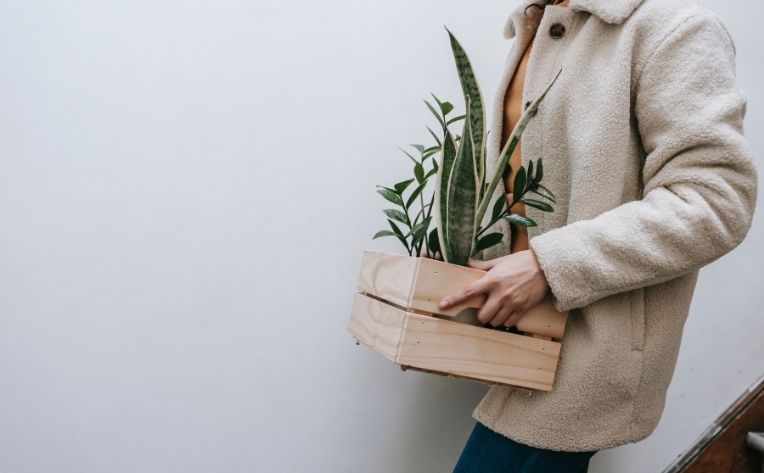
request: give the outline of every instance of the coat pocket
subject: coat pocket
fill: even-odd
[[[631,291],[630,301],[631,313],[631,351],[642,351],[644,347],[645,331],[645,313],[644,292],[644,288],[641,288]]]

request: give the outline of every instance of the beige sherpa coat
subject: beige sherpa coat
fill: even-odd
[[[653,431],[661,417],[699,269],[738,246],[750,229],[757,193],[757,171],[742,130],[747,100],[735,81],[735,46],[720,18],[694,0],[570,0],[568,7],[548,6],[543,16],[525,0],[510,14],[504,36],[514,39],[494,105],[488,147],[488,175],[492,175],[499,149],[505,91],[524,50],[538,26],[526,74],[522,103],[536,98],[559,69],[564,69],[522,137],[522,162],[543,157],[545,183],[559,198],[553,214],[526,207],[526,213],[539,224],[529,229],[529,242],[550,285],[553,301],[558,310],[571,310],[553,391],[535,392],[494,385],[473,412],[473,418],[519,442],[548,449],[574,451],[608,448],[642,439]],[[492,259],[509,253],[510,229],[503,220],[504,242],[477,255],[477,259]],[[497,187],[495,199],[505,190]]]

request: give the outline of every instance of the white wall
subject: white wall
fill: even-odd
[[[354,342],[345,330],[362,248],[400,251],[394,242],[369,239],[383,225],[382,202],[374,187],[409,175],[408,163],[394,146],[427,139],[423,125],[430,119],[421,102],[431,91],[456,101],[460,96],[443,25],[448,25],[465,43],[489,101],[510,43],[500,36],[505,17],[518,1],[465,2],[228,0],[206,1],[0,0],[0,453],[0,473],[272,472],[449,472],[473,424],[470,414],[486,387],[398,369]],[[683,450],[742,390],[762,374],[764,279],[764,219],[758,218],[746,243],[702,272],[664,419],[655,434],[643,442],[597,454],[591,472],[657,472]],[[764,90],[760,85],[760,26],[764,8],[759,2],[714,0],[707,3],[725,18],[738,44],[738,79],[750,98],[746,125],[756,156],[764,152]]]

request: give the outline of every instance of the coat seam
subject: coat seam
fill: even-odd
[[[638,353],[640,360],[640,373],[637,381],[632,403],[629,421],[628,434],[629,438],[634,438],[634,431],[638,400],[640,399],[639,394],[641,392],[645,372],[644,361],[644,351],[632,351],[632,353]]]
[[[681,21],[675,26],[658,42],[658,46],[652,50],[648,56],[639,68],[636,74],[636,79],[634,82],[635,90],[639,90],[641,79],[645,69],[646,69],[654,55],[658,52],[679,29],[693,17],[688,15],[684,20]]]

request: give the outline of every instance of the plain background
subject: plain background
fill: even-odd
[[[401,252],[395,240],[370,238],[385,222],[375,184],[388,185],[410,176],[409,161],[395,147],[428,140],[424,124],[433,124],[421,100],[431,93],[462,103],[444,26],[455,32],[471,56],[487,102],[491,101],[510,42],[501,36],[504,21],[518,1],[335,1],[241,0],[95,1],[0,0],[0,369],[0,473],[313,472],[425,473],[450,471],[474,423],[469,415],[487,388],[481,385],[398,369],[352,339],[345,329],[363,248]],[[721,411],[763,374],[764,220],[758,215],[745,243],[701,272],[665,414],[656,432],[645,441],[597,454],[591,472],[657,472],[688,447]],[[737,44],[739,82],[749,99],[746,129],[756,159],[764,152],[761,32],[764,3],[714,0],[706,4],[723,17]]]

